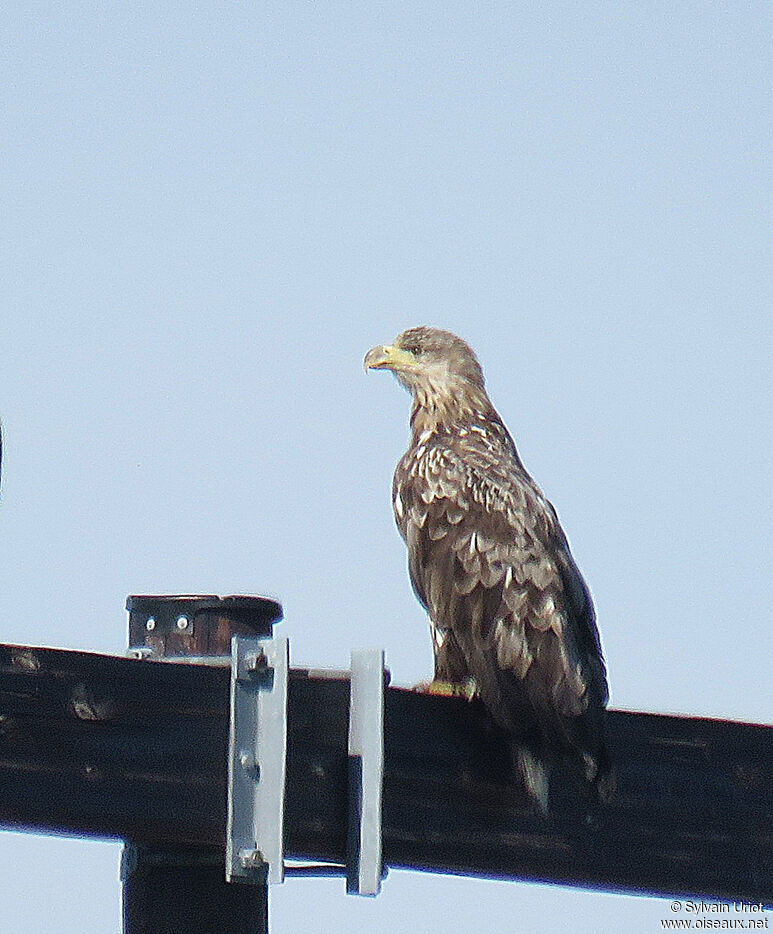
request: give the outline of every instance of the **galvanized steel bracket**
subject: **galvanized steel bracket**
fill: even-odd
[[[286,766],[289,657],[287,637],[257,639],[235,635],[232,646],[228,781],[228,814],[225,867],[227,880],[257,883],[278,883],[284,880],[283,824]]]
[[[289,662],[288,641],[284,637],[257,639],[235,635],[232,642],[228,780],[228,819],[226,839],[226,877],[229,882],[276,883],[284,881],[283,822],[286,771]],[[348,748],[349,770],[346,872],[348,894],[378,895],[383,875],[382,842],[382,793],[384,766],[384,705],[385,675],[383,650],[360,650],[352,651]]]
[[[347,848],[347,893],[374,896],[379,894],[383,872],[382,847],[382,793],[384,766],[384,699],[385,677],[383,650],[354,650],[351,658],[350,707],[348,749],[349,759],[349,810]]]

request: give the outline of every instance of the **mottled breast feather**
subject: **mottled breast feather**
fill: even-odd
[[[396,468],[393,487],[394,516],[408,549],[409,574],[416,593],[442,637],[437,640],[436,676],[474,677],[482,699],[497,722],[512,734],[531,734],[540,755],[572,753],[585,763],[604,754],[602,719],[608,689],[593,606],[587,587],[575,564],[555,512],[522,465],[512,440],[495,412],[461,424],[442,426],[417,436]]]

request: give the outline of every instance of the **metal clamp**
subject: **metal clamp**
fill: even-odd
[[[228,787],[228,817],[226,847],[226,880],[275,884],[284,880],[283,826],[286,762],[289,655],[287,638],[259,639],[235,636],[232,641],[232,655]]]
[[[379,893],[383,871],[382,848],[382,793],[384,766],[384,694],[385,678],[383,650],[354,650],[351,657],[350,708],[348,749],[349,759],[349,814],[347,844],[347,893],[374,896]]]
[[[226,880],[276,883],[284,881],[283,824],[286,766],[289,657],[287,638],[259,639],[235,636],[232,642],[231,691],[231,713],[229,734],[228,819],[226,843]],[[384,654],[382,650],[353,650],[351,666],[348,752],[349,762],[349,797],[346,868],[348,894],[378,895],[383,875],[382,842],[382,792],[384,768],[384,695],[385,683]],[[313,866],[314,873],[330,872],[335,866]]]

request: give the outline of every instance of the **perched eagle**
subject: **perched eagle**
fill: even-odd
[[[572,556],[555,511],[524,468],[513,441],[486,393],[481,366],[469,345],[450,332],[420,326],[403,332],[391,346],[375,346],[365,357],[365,368],[389,369],[412,395],[411,441],[394,474],[393,503],[396,522],[407,546],[410,580],[429,616],[435,652],[435,680],[458,683],[470,680],[494,720],[512,737],[513,758],[531,797],[547,811],[549,767],[560,760],[576,766],[604,800],[611,789],[611,771],[605,741],[604,715],[608,694],[605,669],[591,596]]]

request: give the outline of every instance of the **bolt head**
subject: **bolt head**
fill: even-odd
[[[156,621],[154,617],[149,617],[146,622],[145,627],[147,631],[153,631],[156,627]]]
[[[259,773],[259,766],[253,753],[248,750],[241,750],[239,754],[239,762],[243,770],[255,780],[257,780]]]
[[[264,652],[260,651],[257,655],[250,655],[245,658],[245,667],[248,672],[254,673],[259,671],[267,666],[267,659]]]
[[[256,849],[243,849],[239,851],[239,862],[243,869],[255,869],[261,867],[264,863],[261,852]]]
[[[176,622],[177,627],[179,630],[183,630],[187,629],[189,624],[189,620],[187,616],[181,615]]]

